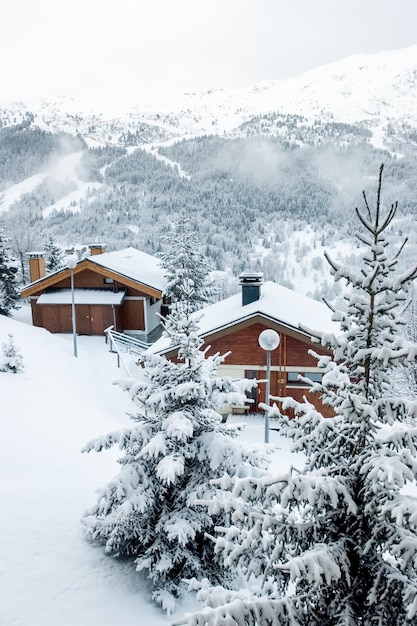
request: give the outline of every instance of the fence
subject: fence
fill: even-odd
[[[111,326],[104,330],[106,337],[106,343],[108,343],[110,347],[110,351],[117,353],[118,367],[123,366],[130,378],[132,375],[126,362],[124,355],[131,354],[140,356],[144,350],[150,347],[151,344],[142,341],[130,335],[127,335],[114,330],[114,326]]]

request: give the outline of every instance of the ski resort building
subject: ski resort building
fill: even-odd
[[[210,346],[206,354],[229,354],[219,369],[219,374],[239,379],[244,378],[266,380],[266,351],[259,346],[259,334],[266,329],[274,329],[281,339],[278,348],[271,351],[270,382],[270,394],[278,396],[290,396],[301,401],[308,391],[308,385],[299,380],[299,374],[315,381],[321,381],[321,371],[317,366],[317,360],[308,353],[311,348],[318,354],[328,354],[319,344],[313,343],[307,329],[338,333],[340,327],[331,320],[331,311],[326,305],[270,281],[262,283],[262,274],[241,274],[240,279],[241,293],[204,308],[201,312],[200,329],[199,333],[204,342],[204,347]],[[152,346],[151,351],[164,355],[170,359],[176,359],[176,346],[169,343],[169,339],[162,337]],[[259,411],[259,403],[265,401],[265,382],[259,384],[252,394],[250,411]],[[327,416],[334,414],[330,408],[323,407],[316,394],[309,394],[307,398]]]
[[[43,253],[30,253],[29,258],[31,283],[21,291],[21,298],[30,298],[33,325],[43,327],[53,333],[72,333],[72,295],[74,295],[77,333],[88,335],[102,334],[107,327],[112,326],[118,331],[138,335],[146,341],[152,341],[158,334],[162,305],[162,292],[165,285],[164,270],[160,267],[158,258],[131,247],[113,252],[106,252],[104,245],[89,245],[90,255],[81,257],[73,269],[66,267],[46,275]],[[73,278],[73,291],[71,284]]]

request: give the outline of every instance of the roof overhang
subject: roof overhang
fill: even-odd
[[[110,290],[92,289],[74,289],[74,303],[77,305],[111,305],[116,306],[121,305],[126,294],[125,290],[117,292],[116,293]],[[42,305],[51,305],[72,304],[72,289],[61,289],[41,294],[37,300],[37,304]]]
[[[287,334],[299,338],[301,336],[305,339],[309,340],[311,335],[295,326],[289,324],[262,312],[257,311],[225,324],[205,331],[203,330],[198,334],[203,338],[210,337],[210,339],[216,339],[230,333],[252,325],[255,323],[260,323],[264,324],[278,332],[283,331]]]
[[[86,259],[85,262],[87,268],[99,274],[122,283],[124,285],[143,292],[150,297],[162,298],[162,291],[143,282],[135,280],[123,274],[107,268],[96,263],[90,259]]]
[[[307,343],[314,344],[310,334],[294,326],[288,324],[277,319],[260,312],[255,312],[251,314],[223,325],[207,330],[203,330],[197,333],[204,340],[206,344],[234,332],[251,326],[257,323],[262,324],[277,331],[293,337]],[[177,352],[179,344],[164,347],[157,351],[158,354],[163,354],[169,358]]]
[[[124,286],[129,287],[142,292],[151,297],[162,298],[162,291],[144,283],[130,278],[124,275],[106,268],[87,259],[84,259],[78,263],[76,267],[72,270],[67,268],[64,268],[35,281],[23,288],[20,293],[21,298],[26,298],[37,294],[65,279],[70,278],[73,270],[75,275],[87,269],[105,277],[110,278],[120,283]]]

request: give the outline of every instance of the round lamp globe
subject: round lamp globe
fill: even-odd
[[[260,333],[258,340],[259,344],[262,349],[266,351],[270,351],[274,350],[279,346],[280,342],[280,338],[279,334],[275,331],[271,329],[266,329]]]

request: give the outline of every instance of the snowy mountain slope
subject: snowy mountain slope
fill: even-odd
[[[274,112],[282,114],[298,114],[310,119],[325,118],[343,122],[363,122],[373,128],[376,120],[382,121],[391,120],[404,121],[413,126],[417,126],[417,44],[401,50],[373,55],[356,55],[339,62],[326,65],[287,80],[263,82],[243,90],[215,90],[202,94],[188,94],[169,99],[156,105],[159,115],[173,113],[183,121],[187,119],[191,125],[195,119],[194,132],[226,132],[236,128],[253,116]]]
[[[174,214],[184,206],[194,213],[203,237],[206,254],[213,267],[236,276],[250,267],[264,271],[266,277],[314,296],[329,295],[327,268],[321,268],[322,249],[344,238],[342,254],[348,256],[355,252],[348,240],[352,233],[354,206],[361,201],[361,190],[371,186],[382,161],[387,167],[386,197],[389,202],[398,200],[403,215],[410,215],[402,230],[410,233],[410,241],[416,241],[415,216],[417,209],[415,182],[417,147],[417,46],[375,55],[358,55],[284,81],[264,82],[243,90],[214,90],[204,93],[184,94],[139,107],[107,111],[66,98],[12,103],[0,100],[0,149],[2,137],[20,123],[55,133],[72,133],[83,145],[83,154],[76,145],[70,154],[59,155],[38,173],[31,168],[25,175],[1,176],[0,213],[13,231],[13,215],[28,223],[39,250],[46,235],[52,234],[61,246],[100,240],[108,242],[109,250],[131,245],[153,254],[160,249],[161,236],[172,226]],[[102,150],[112,152],[102,159],[96,155]]]
[[[371,129],[391,121],[397,124],[405,123],[413,127],[417,127],[417,44],[404,49],[371,55],[359,54],[338,62],[326,65],[286,80],[261,82],[249,88],[236,90],[219,89],[201,93],[180,94],[126,111],[121,106],[118,110],[104,111],[102,104],[95,109],[72,99],[61,97],[53,101],[28,99],[24,104],[3,101],[0,116],[6,122],[13,116],[33,113],[36,124],[53,132],[62,131],[76,133],[101,141],[116,142],[125,131],[138,132],[137,142],[148,143],[186,135],[217,134],[232,132],[253,117],[273,112],[283,115],[296,114],[311,120],[319,118],[351,123],[362,123]]]
[[[75,211],[79,210],[79,200],[84,198],[89,190],[100,188],[101,183],[95,181],[87,182],[79,179],[79,175],[77,169],[83,152],[74,152],[54,159],[44,171],[29,177],[20,182],[10,186],[3,193],[2,200],[0,204],[0,213],[8,211],[13,204],[18,201],[26,194],[33,192],[43,183],[50,187],[52,192],[57,192],[60,185],[64,185],[64,189],[69,187],[72,190],[67,193],[64,191],[62,196],[58,200],[51,204],[44,207],[42,213],[43,217],[47,217],[54,210],[66,210]]]
[[[3,193],[0,205],[0,213],[9,210],[9,208],[25,194],[32,191],[44,181],[46,174],[39,173],[29,177],[20,182],[10,186]]]

